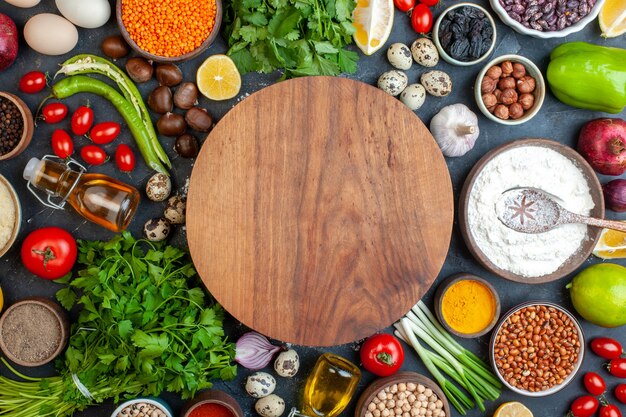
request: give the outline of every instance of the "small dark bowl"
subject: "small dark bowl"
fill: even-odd
[[[499,296],[496,290],[489,282],[478,276],[466,273],[458,273],[446,278],[438,287],[435,294],[435,313],[440,323],[451,333],[459,337],[466,338],[472,338],[481,336],[487,333],[495,326],[498,321],[501,309],[501,304]],[[495,309],[494,316],[490,323],[481,331],[473,333],[462,333],[457,331],[450,326],[443,317],[442,308],[442,303],[444,295],[450,287],[458,282],[464,280],[477,281],[486,286],[493,295],[495,303]]]
[[[222,20],[222,0],[215,0],[216,4],[216,11],[214,27],[205,41],[197,48],[185,54],[174,57],[164,57],[152,54],[140,48],[134,40],[130,36],[124,25],[122,18],[122,0],[116,0],[116,17],[118,26],[122,36],[131,48],[146,59],[161,63],[175,63],[189,60],[197,56],[206,50],[215,40],[219,34],[219,32]]]
[[[186,403],[183,407],[180,414],[181,417],[188,417],[195,408],[207,403],[215,403],[224,407],[230,411],[234,417],[244,417],[243,411],[238,403],[234,398],[222,391],[210,389],[202,392],[197,395],[191,400]]]
[[[15,157],[22,153],[29,145],[32,139],[34,131],[34,122],[32,114],[27,105],[17,96],[7,92],[0,92],[0,97],[4,97],[16,105],[24,122],[23,132],[20,140],[13,150],[3,155],[0,155],[0,161],[10,159]]]

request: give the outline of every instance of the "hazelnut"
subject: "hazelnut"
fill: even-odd
[[[514,63],[513,66],[513,71],[512,76],[516,79],[518,79],[526,75],[526,69],[524,65],[520,63]]]
[[[494,113],[496,106],[497,105],[493,105],[495,106],[487,107],[487,109],[490,113]]]
[[[516,103],[518,99],[518,95],[514,88],[507,88],[506,90],[502,91],[501,100],[503,104],[508,105],[513,104],[511,103]]]
[[[535,89],[535,79],[532,77],[527,75],[517,80],[517,88],[520,93],[530,93],[534,91]]]
[[[502,78],[498,83],[498,88],[502,90],[510,89],[514,89],[516,84],[515,78],[511,77],[505,77],[507,78]]]
[[[525,93],[520,95],[518,99],[518,103],[520,103],[523,109],[526,110],[530,109],[534,104],[534,99],[535,101],[534,95],[533,95],[529,93]]]
[[[486,93],[490,93],[494,91],[496,87],[497,81],[489,77],[484,77],[481,83],[481,93],[486,94]]]
[[[509,108],[502,104],[498,104],[500,105],[497,105],[494,111],[494,115],[499,118],[505,120],[509,118]]]
[[[502,73],[502,77],[508,77],[509,75],[513,73],[513,65],[511,61],[504,61],[501,65]]]
[[[524,111],[521,104],[519,103],[514,103],[509,106],[509,117],[512,119],[517,119],[521,118],[524,114]]]
[[[495,65],[487,69],[486,76],[491,78],[495,80],[499,79],[502,73],[502,70],[499,66]]]
[[[485,106],[488,107],[496,106],[497,102],[496,96],[492,93],[482,94],[482,100]]]
[[[495,96],[498,104],[503,102],[501,100],[502,90],[498,89],[495,89],[493,93]]]

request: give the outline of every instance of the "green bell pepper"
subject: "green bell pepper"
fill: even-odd
[[[621,112],[626,104],[626,49],[602,46],[581,42],[563,43],[552,51],[547,71],[547,78],[549,86],[556,97],[564,103],[575,107],[606,112],[615,114]]]

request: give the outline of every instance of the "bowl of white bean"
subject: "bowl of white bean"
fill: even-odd
[[[355,411],[355,417],[411,417],[415,416],[434,417],[451,417],[450,409],[447,399],[435,382],[420,374],[412,372],[400,372],[391,376],[376,380],[368,386],[358,400]]]
[[[121,403],[110,416],[112,417],[173,417],[173,412],[167,403],[159,398],[154,398],[137,398]]]

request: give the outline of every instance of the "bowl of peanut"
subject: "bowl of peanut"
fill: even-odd
[[[503,316],[492,335],[490,345],[491,364],[502,383],[515,393],[532,397],[540,397],[550,395],[562,389],[573,380],[583,361],[585,346],[583,332],[575,317],[563,307],[549,302],[539,301],[531,301],[516,306]]]
[[[534,117],[539,112],[545,97],[545,83],[541,72],[533,62],[526,58],[519,55],[503,55],[489,62],[478,75],[475,84],[475,99],[480,110],[490,120],[507,125],[517,125],[526,122]]]

